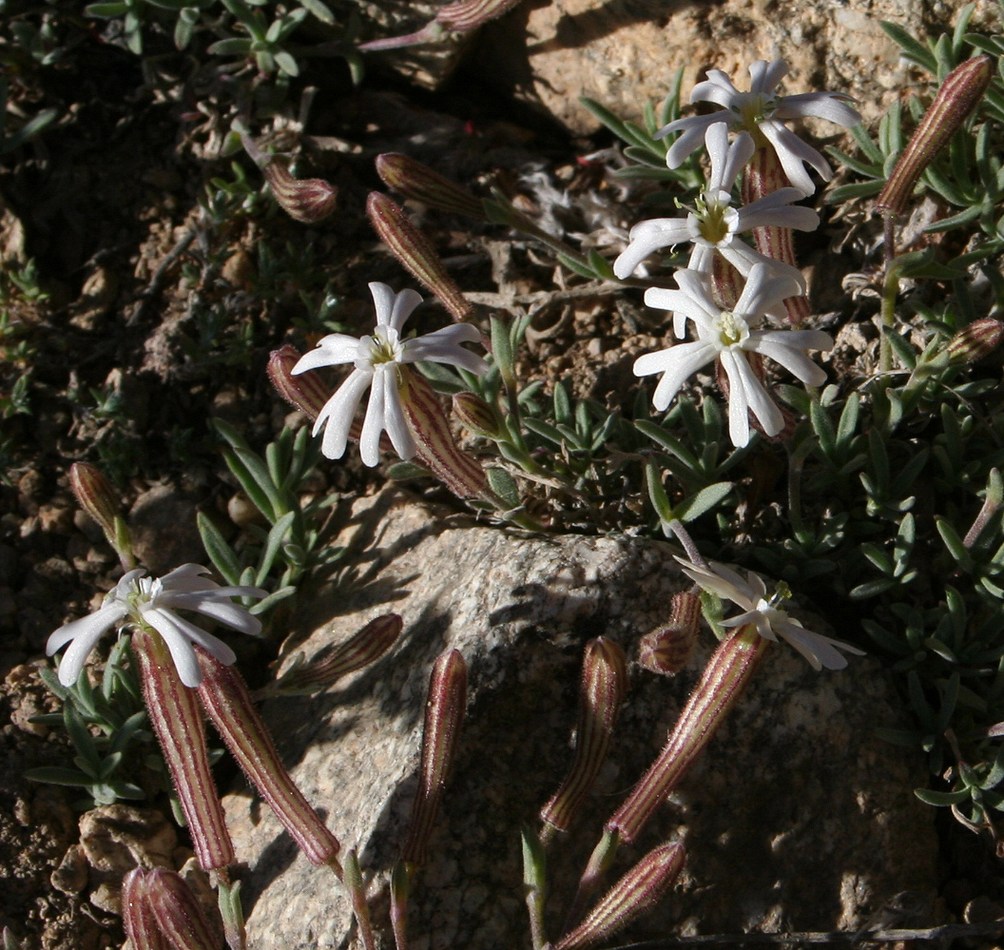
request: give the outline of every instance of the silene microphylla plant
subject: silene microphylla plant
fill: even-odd
[[[554,915],[546,868],[580,815],[615,741],[631,673],[625,648],[604,636],[584,646],[574,751],[567,773],[539,811],[539,827],[523,830],[524,888],[533,950],[570,950],[601,945],[666,897],[698,842],[664,841],[645,852],[614,882],[606,880],[619,854],[635,845],[727,717],[774,643],[792,647],[815,671],[840,672],[865,651],[805,626],[788,608],[792,587],[704,555],[716,542],[690,524],[715,506],[732,504],[734,481],[700,479],[724,452],[732,472],[757,451],[788,456],[788,518],[796,536],[765,573],[804,580],[801,561],[824,573],[839,541],[813,541],[801,503],[801,468],[819,458],[869,491],[866,507],[872,521],[895,522],[894,557],[877,544],[859,546],[891,583],[909,584],[917,521],[888,488],[896,473],[857,469],[882,437],[855,430],[868,399],[877,407],[870,421],[890,439],[908,409],[930,412],[928,381],[977,360],[1004,337],[998,320],[973,321],[944,346],[914,356],[885,311],[881,374],[848,399],[836,427],[825,416],[836,397],[825,362],[835,340],[814,322],[795,252],[795,233],[815,230],[822,219],[808,200],[834,173],[823,155],[788,126],[807,117],[854,129],[860,120],[847,95],[831,92],[781,94],[787,65],[780,59],[752,63],[747,90],[713,68],[689,98],[712,109],[662,124],[653,141],[667,140],[665,168],[676,171],[705,146],[706,178],[675,215],[636,222],[615,259],[598,261],[544,231],[498,195],[484,202],[405,155],[380,156],[376,170],[394,189],[432,208],[515,228],[545,244],[568,269],[624,296],[642,290],[644,303],[666,327],[661,345],[628,359],[645,399],[664,418],[629,421],[555,385],[553,420],[540,409],[538,382],[521,388],[518,350],[531,318],[474,305],[454,282],[428,240],[386,195],[371,194],[366,209],[375,230],[400,263],[450,313],[453,323],[421,335],[405,329],[423,299],[416,290],[370,282],[375,324],[360,335],[331,332],[303,355],[286,346],[272,354],[268,375],[281,394],[313,419],[314,457],[342,461],[355,441],[364,467],[374,468],[389,454],[393,472],[425,469],[485,518],[535,531],[563,528],[569,510],[596,511],[589,481],[610,473],[642,494],[642,480],[663,533],[683,549],[679,571],[689,581],[666,608],[667,625],[639,638],[639,667],[670,676],[687,664],[703,613],[718,642],[661,750],[604,822],[567,912]],[[231,897],[226,922],[230,947],[243,945],[227,869],[238,861],[210,771],[203,720],[208,717],[243,770],[311,863],[330,868],[350,894],[361,944],[374,949],[382,927],[399,950],[409,947],[408,905],[429,852],[432,825],[449,805],[447,789],[467,701],[467,661],[455,650],[442,654],[430,675],[418,788],[400,858],[390,878],[387,927],[377,920],[356,852],[344,849],[287,773],[224,638],[232,631],[257,637],[275,592],[268,561],[249,573],[213,534],[206,546],[225,583],[194,563],[151,578],[126,549],[127,526],[89,476],[74,490],[121,556],[125,574],[96,611],[53,632],[48,654],[65,649],[57,673],[64,688],[78,682],[97,640],[113,629],[128,635],[145,702],[199,860]],[[255,467],[244,444],[232,452],[243,488],[259,483],[269,525],[260,549],[310,563],[306,516],[287,497],[279,457],[306,468],[307,433],[271,445],[265,463]],[[389,651],[408,620],[387,614],[315,665],[301,660],[260,695],[302,695],[322,688]],[[136,872],[127,883],[137,902],[127,925],[141,935],[183,918],[190,898],[173,876]],[[331,213],[338,196],[325,182],[277,173],[242,127],[245,149],[264,168],[278,203],[304,224]],[[1004,485],[995,467],[973,527],[959,538],[944,518],[937,530],[963,573],[1004,509]],[[926,127],[943,146],[980,99],[969,85],[989,80],[987,64],[972,61],[946,83],[964,88],[966,111],[960,119],[941,96]],[[907,151],[894,195],[884,194],[879,206],[889,217],[903,208],[934,153]],[[893,301],[912,262],[887,263],[885,294]],[[687,265],[663,280],[658,262],[684,245]],[[983,591],[1004,590],[1004,577],[985,569]],[[902,359],[903,390],[894,395],[893,349]],[[846,595],[863,599],[879,588],[862,583]],[[717,552],[737,549],[722,533]],[[695,444],[699,418],[709,444]],[[699,414],[689,396],[697,390],[704,400]],[[666,452],[638,448],[648,437]],[[689,441],[671,428],[683,418]],[[329,367],[343,375],[330,386]],[[937,117],[953,114],[951,130]]]

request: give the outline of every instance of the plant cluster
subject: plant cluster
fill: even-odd
[[[623,122],[595,102],[589,108],[626,143],[620,178],[643,191],[646,209],[674,210],[638,223],[613,261],[553,236],[498,192],[483,200],[405,155],[382,155],[376,169],[389,187],[429,208],[514,230],[539,242],[570,274],[566,293],[643,292],[646,305],[664,313],[665,347],[629,357],[640,388],[626,399],[577,398],[569,382],[537,379],[521,350],[534,313],[476,307],[448,273],[431,242],[387,195],[372,193],[366,209],[376,233],[407,270],[440,301],[454,322],[430,333],[409,336],[404,324],[423,300],[417,292],[371,282],[376,324],[361,335],[336,326],[303,355],[288,345],[272,354],[268,377],[281,395],[314,421],[312,431],[285,429],[259,456],[235,427],[216,422],[227,468],[261,519],[232,544],[209,517],[198,521],[203,542],[224,586],[191,564],[154,579],[135,563],[114,492],[98,473],[78,474],[75,492],[120,556],[125,574],[99,610],[54,632],[48,652],[66,647],[55,688],[76,753],[75,770],[47,770],[32,777],[83,787],[97,803],[140,793],[122,769],[128,744],[155,734],[202,866],[216,875],[230,947],[243,946],[240,906],[227,869],[238,860],[211,776],[203,719],[209,717],[229,751],[311,861],[333,872],[350,895],[362,945],[375,947],[375,923],[356,855],[338,842],[286,773],[227,644],[191,621],[187,611],[250,635],[306,582],[343,565],[344,552],[325,547],[331,502],[307,493],[312,471],[357,443],[367,468],[393,454],[393,477],[432,476],[484,517],[529,531],[661,531],[682,548],[681,570],[694,584],[674,601],[671,622],[641,643],[641,665],[668,674],[685,662],[702,612],[720,642],[660,754],[603,826],[561,935],[547,935],[547,856],[557,831],[568,828],[608,754],[628,671],[623,649],[601,638],[586,645],[575,753],[568,775],[540,811],[540,831],[524,830],[525,890],[534,950],[573,950],[602,943],[663,897],[685,863],[681,841],[662,842],[597,899],[617,849],[633,842],[714,735],[774,642],[790,644],[816,669],[839,670],[867,648],[897,676],[915,725],[881,734],[926,754],[932,782],[916,793],[1001,847],[997,825],[1004,806],[1004,620],[1004,409],[999,392],[1004,202],[1004,43],[968,31],[973,7],[963,8],[953,33],[927,45],[886,24],[906,56],[931,74],[938,91],[889,110],[872,140],[841,93],[779,94],[784,61],[753,63],[748,90],[714,69],[690,97],[718,108],[681,116],[679,75],[665,104],[638,124]],[[845,209],[878,194],[882,255],[860,279],[876,300],[874,347],[849,360],[816,322],[795,255],[796,234],[814,230],[828,209],[805,202],[834,172],[821,152],[796,137],[786,123],[810,115],[849,128],[861,154],[830,151],[846,176],[826,200]],[[330,11],[316,0],[291,8],[232,0],[169,4],[132,1],[88,6],[89,15],[121,19],[122,39],[139,54],[147,32],[168,29],[180,49],[200,43],[206,56],[231,57],[280,83],[300,72],[298,57],[344,50],[344,39],[311,41],[306,25],[334,27]],[[400,862],[391,877],[390,927],[397,950],[408,947],[408,902],[442,798],[466,705],[466,667],[460,654],[446,653],[431,672],[418,791]],[[136,873],[126,926],[139,946],[206,946],[201,922],[186,943],[161,936],[195,913],[179,879]],[[322,689],[391,649],[403,621],[388,614],[316,665],[300,660],[265,696]],[[337,194],[321,179],[298,180],[239,123],[232,130],[262,171],[274,198],[295,220],[311,224],[331,213]],[[818,606],[840,620],[841,641],[806,628],[783,608],[787,599],[813,588]],[[242,171],[213,189],[207,210],[219,220],[261,196]],[[915,246],[899,247],[898,217],[928,198],[940,213]],[[114,626],[123,629],[97,690],[80,673],[97,639]],[[464,21],[453,6],[421,36]],[[348,369],[332,392],[322,375],[331,366]]]

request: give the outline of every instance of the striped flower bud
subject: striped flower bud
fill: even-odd
[[[71,465],[69,472],[69,484],[80,506],[101,528],[108,542],[118,555],[124,568],[130,571],[135,565],[130,533],[121,510],[121,498],[103,472],[94,465],[84,462],[76,462]]]
[[[608,751],[617,717],[627,689],[627,667],[624,652],[616,642],[603,637],[590,641],[586,646],[582,670],[575,752],[572,764],[560,787],[540,811],[541,820],[558,831],[567,831],[593,785]]]
[[[293,219],[306,224],[313,224],[322,220],[333,212],[337,201],[337,189],[323,179],[295,179],[287,167],[274,157],[263,152],[244,127],[236,122],[235,129],[239,133],[243,147],[249,156],[261,169],[278,203]]]
[[[661,901],[682,870],[685,859],[685,850],[682,844],[670,843],[659,846],[648,853],[613,886],[581,923],[554,945],[554,950],[583,950],[603,942],[653,908]]]
[[[434,20],[452,32],[469,32],[501,16],[518,5],[522,0],[460,0],[439,9]]]
[[[121,896],[122,919],[125,933],[134,950],[173,950],[162,931],[159,923],[147,898],[147,870],[138,867],[130,871],[123,880]]]
[[[415,459],[425,466],[459,498],[484,498],[496,502],[488,487],[485,471],[475,459],[458,448],[454,440],[445,414],[437,396],[424,377],[402,366],[400,392],[402,408],[417,449]]]
[[[431,672],[425,714],[418,790],[413,806],[402,856],[406,865],[420,865],[426,862],[428,840],[438,812],[455,756],[467,701],[467,667],[461,652],[452,650],[438,657]]]
[[[668,623],[641,638],[638,659],[641,666],[650,671],[662,675],[672,675],[680,671],[688,660],[696,643],[701,617],[701,605],[699,597],[689,590],[673,595],[671,602],[671,615]]]
[[[1000,344],[1004,336],[1004,322],[992,317],[986,317],[975,320],[956,334],[947,345],[946,350],[950,361],[954,363],[973,363],[990,355]]]
[[[993,62],[990,56],[982,53],[962,63],[948,74],[897,161],[875,204],[876,210],[887,215],[895,215],[903,213],[919,178],[930,163],[975,108],[987,89],[993,74]]]
[[[196,646],[202,679],[198,687],[198,695],[206,712],[242,770],[309,860],[317,866],[336,862],[339,844],[320,817],[308,803],[282,763],[270,734],[255,705],[243,679],[234,667],[225,665],[207,652]]]
[[[325,180],[320,178],[296,179],[283,164],[276,160],[271,160],[261,169],[279,206],[296,221],[306,224],[316,224],[330,215],[335,209],[338,194],[337,189]]]
[[[132,636],[132,650],[136,659],[147,712],[160,745],[192,839],[196,857],[203,868],[210,871],[235,863],[235,854],[217,789],[211,773],[207,750],[203,717],[195,692],[183,684],[165,643],[159,634],[149,629],[137,628]]]
[[[197,899],[183,879],[176,872],[157,867],[145,873],[145,896],[162,933],[167,939],[168,945],[176,950],[217,950],[220,942]],[[136,947],[145,947],[142,943]]]
[[[457,284],[448,274],[442,262],[429,241],[411,222],[400,207],[383,194],[371,192],[367,201],[367,213],[376,232],[400,263],[428,289],[437,296],[456,321],[463,322],[469,320],[474,312],[473,304],[464,297]]]
[[[386,614],[373,619],[347,641],[336,646],[323,661],[297,662],[273,686],[262,691],[262,695],[287,695],[310,694],[329,687],[345,675],[368,666],[389,650],[401,633],[403,626],[402,618],[395,614]]]
[[[267,367],[268,376],[274,388],[290,404],[302,411],[312,419],[316,419],[330,397],[330,393],[317,374],[292,375],[292,369],[302,356],[292,345],[286,344],[276,350],[272,351]]]
[[[491,406],[480,397],[471,392],[461,392],[452,397],[453,412],[462,425],[471,432],[486,438],[495,439],[502,434],[498,418]]]
[[[628,798],[606,823],[605,830],[618,836],[619,840],[629,843],[633,842],[654,812],[665,800],[710,741],[746,686],[770,642],[760,636],[755,626],[745,625],[723,641],[710,659],[701,678],[680,715],[660,755],[637,784]]]
[[[376,157],[375,166],[378,174],[385,184],[406,197],[441,211],[480,220],[485,218],[482,202],[465,189],[441,175],[428,166],[406,155],[398,153],[384,153]]]

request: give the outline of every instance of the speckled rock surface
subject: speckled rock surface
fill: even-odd
[[[675,69],[684,67],[684,96],[709,67],[724,70],[743,89],[747,64],[756,59],[785,58],[792,69],[783,91],[800,92],[821,89],[846,92],[855,97],[866,121],[874,120],[899,94],[915,84],[918,73],[900,59],[898,47],[883,32],[878,21],[887,20],[930,37],[950,28],[960,4],[946,0],[840,0],[723,0],[713,3],[672,0],[554,0],[543,4],[524,4],[513,14],[488,27],[481,33],[477,53],[485,75],[545,110],[574,132],[591,132],[599,126],[578,100],[582,95],[596,99],[623,118],[639,119],[644,102],[663,100]],[[978,0],[977,22],[993,22],[990,0]]]
[[[518,832],[557,786],[568,762],[582,644],[595,635],[611,636],[632,653],[638,637],[663,621],[670,594],[681,586],[668,545],[631,538],[523,537],[448,517],[387,491],[357,508],[346,536],[360,565],[355,584],[319,594],[306,609],[306,637],[292,647],[311,656],[391,609],[404,617],[404,634],[392,654],[319,697],[266,702],[264,714],[283,742],[294,777],[345,846],[356,846],[377,902],[377,921],[385,921],[385,877],[398,856],[415,786],[424,695],[431,663],[447,647],[461,650],[470,666],[470,700],[457,765],[432,842],[433,856],[415,889],[410,920],[414,949],[529,947],[522,897]],[[690,858],[676,890],[657,911],[625,935],[638,939],[668,933],[849,929],[898,891],[917,892],[929,912],[935,883],[933,817],[910,793],[922,779],[921,764],[873,738],[875,724],[895,722],[896,703],[876,661],[856,658],[844,673],[816,675],[792,650],[772,649],[720,734],[636,846],[619,855],[618,872],[662,839],[684,839]],[[265,806],[241,788],[227,796],[226,807],[239,857],[249,865],[244,894],[253,949],[350,946],[348,907],[330,873],[307,864]],[[676,679],[661,679],[633,666],[632,688],[617,731],[617,746],[579,825],[551,851],[553,935],[601,825],[654,756],[714,646],[706,633],[696,656]]]

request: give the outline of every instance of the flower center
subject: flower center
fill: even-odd
[[[726,348],[742,344],[749,336],[749,326],[743,317],[730,311],[722,311],[719,316],[716,325],[721,345]]]
[[[371,347],[366,359],[373,366],[384,363],[399,362],[403,351],[397,330],[391,327],[383,326],[377,326],[370,340]]]
[[[739,93],[734,99],[729,108],[741,121],[744,128],[751,133],[757,132],[759,123],[772,116],[776,108],[776,98],[759,93]]]

